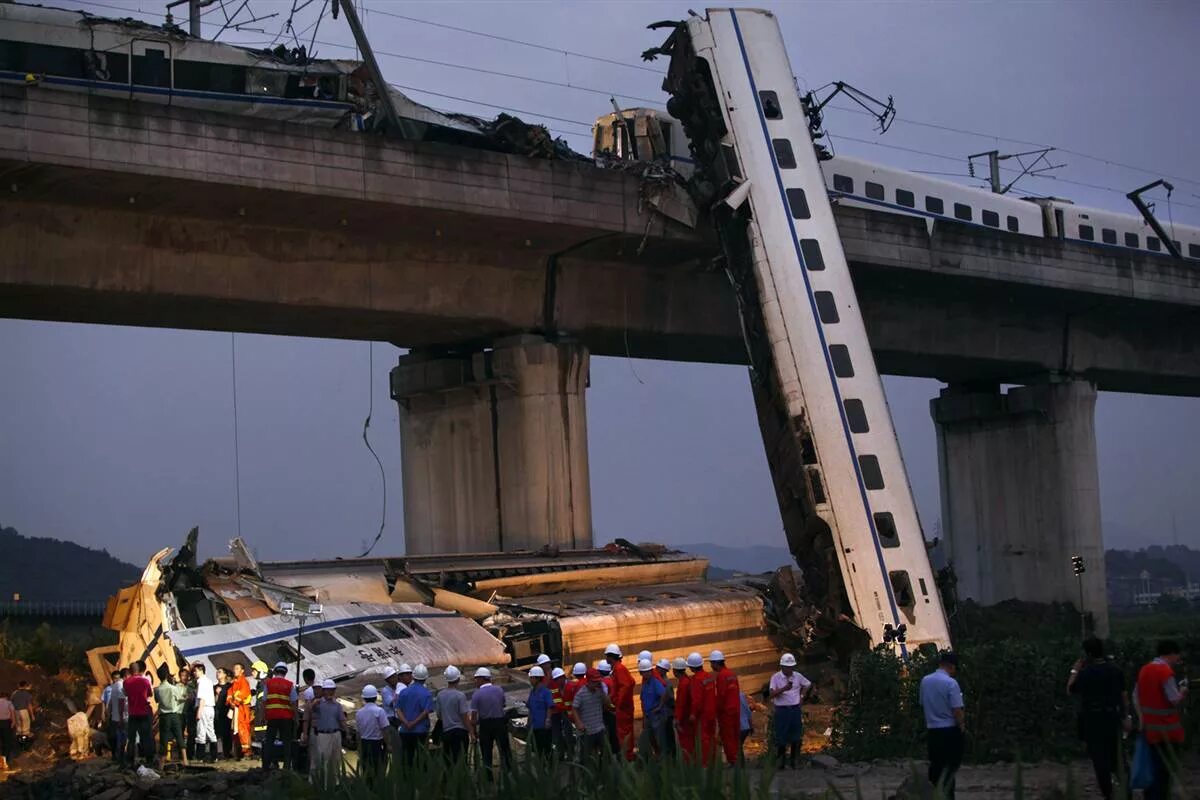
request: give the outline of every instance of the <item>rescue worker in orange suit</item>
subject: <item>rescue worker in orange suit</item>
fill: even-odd
[[[691,697],[691,716],[698,736],[700,761],[703,766],[708,766],[712,761],[715,752],[717,719],[717,690],[716,676],[711,672],[705,671],[702,656],[696,651],[687,656],[687,665],[694,672],[690,683]]]
[[[1181,649],[1177,643],[1167,640],[1159,643],[1157,649],[1158,656],[1139,670],[1135,691],[1135,706],[1139,709],[1143,732],[1154,762],[1154,781],[1144,792],[1145,800],[1167,800],[1171,795],[1170,774],[1179,770],[1179,756],[1184,740],[1184,731],[1181,720],[1180,711],[1188,692],[1186,685],[1181,689],[1176,681],[1175,670],[1182,658]]]
[[[691,683],[692,679],[687,672],[687,665],[685,659],[677,656],[672,663],[673,672],[676,680],[675,693],[675,706],[674,715],[679,749],[685,763],[692,763],[696,751],[695,728],[691,719]]]
[[[622,662],[621,650],[616,643],[611,643],[605,649],[605,657],[612,666],[613,688],[612,702],[615,707],[618,743],[626,760],[631,761],[635,758],[634,747],[635,743],[634,726],[634,696],[635,682],[629,671]]]
[[[228,700],[233,715],[232,724],[238,759],[251,755],[252,711],[253,694],[242,664],[238,663],[233,666],[234,677],[227,694]]]
[[[709,657],[710,667],[714,675],[716,683],[715,707],[721,745],[727,765],[733,766],[738,763],[740,750],[741,706],[741,693],[738,679],[735,673],[725,665],[725,658],[721,650],[713,650]]]
[[[264,702],[263,709],[266,726],[265,737],[262,744],[262,761],[264,771],[276,768],[281,758],[284,765],[290,767],[292,763],[293,742],[296,738],[296,713],[298,702],[298,694],[294,683],[286,678],[288,668],[285,663],[279,662],[274,666],[272,676],[264,681]]]
[[[552,738],[553,746],[559,755],[560,759],[565,759],[567,754],[567,741],[572,738],[567,728],[570,724],[570,707],[566,702],[564,695],[565,686],[567,682],[565,673],[560,667],[554,667],[552,671],[549,686],[551,692],[552,704],[550,713]]]

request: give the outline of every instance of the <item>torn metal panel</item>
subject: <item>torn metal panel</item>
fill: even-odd
[[[265,570],[264,576],[268,581],[295,589],[322,603],[346,603],[351,602],[388,603],[393,599],[388,589],[387,579],[383,569],[330,569],[322,571]]]

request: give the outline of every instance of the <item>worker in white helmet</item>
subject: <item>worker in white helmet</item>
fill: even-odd
[[[448,762],[454,763],[460,761],[465,753],[469,742],[475,738],[474,728],[466,695],[458,688],[462,673],[455,665],[449,665],[443,674],[448,687],[438,692],[435,703],[439,720],[442,726],[441,743],[443,752]]]
[[[410,671],[411,683],[396,696],[398,731],[401,747],[402,763],[410,768],[416,759],[418,751],[423,751],[426,746],[431,725],[430,717],[434,709],[433,696],[425,685],[428,675],[428,668],[423,664],[418,664]]]
[[[638,669],[641,679],[640,697],[643,714],[643,728],[638,745],[638,752],[644,758],[649,758],[652,754],[660,758],[669,753],[668,734],[673,739],[668,708],[665,700],[669,693],[667,685],[660,677],[652,661],[645,658],[639,660]]]
[[[385,740],[387,748],[394,756],[400,752],[400,746],[398,734],[399,722],[396,716],[396,695],[405,688],[400,682],[400,672],[394,667],[389,665],[384,668],[383,674],[383,686],[379,689],[382,707],[388,718],[389,727],[385,732]]]
[[[547,684],[544,668],[534,665],[528,673],[532,688],[527,699],[529,740],[532,750],[544,759],[549,759],[553,753],[552,722],[551,712],[554,704],[554,699],[551,690]]]
[[[577,662],[572,666],[571,677],[566,679],[563,690],[564,703],[568,715],[567,719],[574,730],[574,723],[571,714],[574,699],[578,692],[587,685],[586,674],[588,669],[584,662]],[[567,750],[573,750],[575,737],[573,733],[567,739]]]
[[[652,652],[648,650],[641,650],[638,655],[638,665],[643,660],[649,660],[653,664],[654,661]]]
[[[316,784],[327,789],[337,784],[340,778],[342,765],[342,738],[346,730],[345,711],[336,699],[336,683],[328,678],[321,685],[322,693],[314,702],[311,708],[309,728],[310,754],[310,769]]]
[[[672,677],[672,661],[664,656],[656,663],[656,673],[666,689],[663,700],[665,723],[665,727],[663,735],[666,745],[664,755],[674,757],[676,750],[675,714],[676,692],[675,683]]]
[[[710,653],[709,661],[716,683],[716,711],[721,747],[728,765],[733,766],[737,764],[740,752],[741,708],[741,691],[737,675],[727,666],[723,652],[715,649]]]
[[[611,697],[615,710],[617,735],[619,742],[618,750],[629,762],[635,758],[635,740],[633,719],[634,713],[634,694],[635,682],[627,667],[622,662],[622,651],[616,643],[611,643],[605,649],[605,657],[612,666],[613,690]]]
[[[691,763],[694,757],[696,746],[696,732],[691,713],[692,696],[691,687],[692,677],[688,674],[687,661],[682,657],[676,657],[671,664],[675,679],[675,727],[678,747],[685,763]]]
[[[384,770],[386,761],[385,731],[389,730],[389,722],[385,711],[378,703],[379,693],[375,685],[367,684],[362,691],[363,707],[356,712],[355,716],[359,745],[359,773],[371,782]]]
[[[487,773],[491,772],[494,750],[499,749],[502,768],[507,769],[511,767],[511,752],[505,707],[505,695],[503,690],[492,682],[491,671],[486,667],[480,667],[475,673],[476,689],[470,700],[471,713],[476,729],[476,734],[479,745],[482,763]]]
[[[789,763],[792,769],[796,768],[797,757],[801,747],[803,734],[801,709],[803,700],[811,690],[812,683],[796,670],[797,661],[792,653],[784,653],[780,660],[780,670],[772,676],[769,683],[768,694],[774,708],[774,737],[776,745],[776,762],[779,769],[785,769]],[[790,754],[790,761],[785,763],[785,754]]]
[[[567,760],[572,749],[574,737],[571,731],[573,725],[570,712],[570,705],[567,701],[566,694],[568,679],[563,669],[559,667],[554,667],[551,672],[547,684],[552,696],[551,726],[553,745],[559,756],[560,760]]]
[[[687,656],[687,665],[693,674],[690,685],[691,695],[691,705],[690,710],[699,744],[698,756],[702,765],[706,767],[711,763],[715,754],[717,727],[716,682],[714,673],[705,670],[702,656],[696,651]]]
[[[607,742],[610,752],[615,753],[621,752],[617,732],[617,719],[615,705],[611,708],[605,709],[603,716]],[[602,691],[611,699],[615,697],[615,690],[612,664],[605,658],[597,661],[595,665],[601,676]]]
[[[553,660],[547,653],[540,653],[535,660],[535,666],[541,667],[545,673],[549,674],[553,667]]]

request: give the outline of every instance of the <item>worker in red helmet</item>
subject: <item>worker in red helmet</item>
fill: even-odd
[[[699,755],[701,764],[706,767],[712,762],[715,751],[717,720],[717,687],[716,676],[711,672],[704,669],[703,659],[699,652],[692,652],[687,659],[687,665],[694,672],[690,683],[691,697],[691,716],[699,739]]]
[[[695,728],[691,720],[691,691],[690,684],[692,679],[687,672],[687,665],[685,659],[677,656],[672,663],[672,668],[675,678],[675,702],[674,717],[679,749],[685,763],[691,763],[694,759],[696,746],[695,737]]]
[[[615,642],[605,647],[605,658],[612,666],[613,692],[612,698],[615,709],[618,745],[626,760],[631,761],[635,758],[634,717],[634,696],[635,682],[629,671],[623,664],[621,650]]]
[[[722,750],[726,761],[730,766],[737,765],[740,753],[741,703],[741,692],[737,675],[725,663],[725,656],[721,651],[713,649],[709,657],[709,663],[716,680],[716,713]]]

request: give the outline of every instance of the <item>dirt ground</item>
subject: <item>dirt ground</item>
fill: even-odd
[[[78,675],[64,672],[56,675],[48,675],[38,667],[16,661],[0,659],[0,687],[11,693],[23,679],[29,681],[39,711],[32,726],[33,742],[27,747],[20,747],[15,758],[10,759],[10,766],[15,772],[43,770],[69,761],[70,740],[67,733],[66,720],[76,710],[87,710],[75,701],[84,678]],[[0,782],[6,777],[0,773]]]

